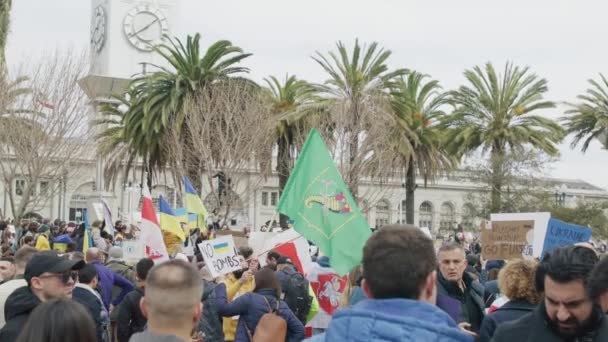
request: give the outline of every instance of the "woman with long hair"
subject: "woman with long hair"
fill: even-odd
[[[285,341],[300,341],[304,339],[305,335],[304,326],[288,307],[287,304],[280,299],[281,289],[279,281],[274,271],[268,268],[264,268],[254,274],[255,286],[254,291],[245,294],[228,303],[225,284],[221,284],[216,287],[216,301],[219,314],[225,317],[240,315],[238,322],[234,342],[250,342],[250,336],[254,335],[257,325],[263,315],[274,312],[286,321],[287,329],[287,333]]]
[[[72,300],[66,299],[52,300],[39,304],[31,314],[27,322],[17,340],[17,342],[68,342],[97,341],[96,330],[95,324],[86,308],[80,304]]]

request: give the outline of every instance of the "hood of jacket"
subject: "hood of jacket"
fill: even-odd
[[[325,341],[404,341],[440,341],[471,342],[473,338],[461,332],[454,321],[445,313],[433,305],[424,302],[405,299],[366,299],[349,309],[340,310],[336,312],[326,332]]]
[[[14,291],[8,298],[5,305],[6,321],[8,321],[16,317],[21,315],[28,314],[33,311],[36,306],[41,303],[40,299],[34,295],[31,291],[29,287],[23,286]]]

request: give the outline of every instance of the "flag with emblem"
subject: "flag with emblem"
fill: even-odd
[[[308,136],[278,204],[278,211],[290,217],[294,222],[294,228],[307,239],[313,241],[319,248],[321,252],[330,258],[332,267],[339,275],[344,275],[361,262],[363,246],[371,234],[368,222],[359,210],[328,151],[326,146],[320,134],[313,128]]]

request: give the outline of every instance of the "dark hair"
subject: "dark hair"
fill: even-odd
[[[69,342],[96,341],[96,327],[87,309],[79,303],[75,301],[67,299],[53,299],[39,304],[31,313],[16,342]]]
[[[85,284],[90,284],[93,280],[98,274],[96,269],[94,265],[90,264],[88,264],[81,268],[78,272],[78,274],[79,282]]]
[[[421,288],[429,274],[435,270],[437,263],[433,243],[421,230],[414,226],[406,225],[388,225],[377,230],[368,240],[363,250],[363,276],[374,298],[379,299],[398,298],[415,299],[419,297]]]
[[[77,244],[75,242],[71,241],[66,244],[66,253],[72,252],[76,251],[77,247]]]
[[[596,264],[589,277],[588,282],[588,289],[590,297],[595,300],[608,291],[608,257],[604,257]]]
[[[570,245],[571,246],[561,247],[557,248],[545,255],[537,270],[535,280],[536,288],[538,292],[544,292],[544,283],[546,275],[554,281],[560,283],[566,283],[577,280],[582,280],[585,285],[587,284],[587,279],[593,268],[598,261],[598,256],[594,251],[587,247]]]
[[[136,270],[137,278],[141,280],[145,280],[147,277],[150,270],[154,265],[154,261],[148,258],[141,258],[136,265]]]
[[[11,263],[12,264],[14,264],[14,257],[12,256],[2,256],[1,258],[0,256],[0,261],[7,261]]]
[[[247,246],[242,246],[238,248],[238,252],[240,256],[241,255],[246,259],[247,259],[252,256],[254,251],[253,250],[251,247]]]
[[[488,281],[497,280],[499,275],[500,269],[496,268],[492,268],[488,273],[487,279]]]
[[[279,257],[281,257],[281,254],[273,250],[267,253],[267,258],[271,258],[277,260],[278,260]]]
[[[263,289],[272,289],[276,291],[277,298],[280,298],[281,292],[281,288],[279,280],[275,273],[272,269],[268,268],[263,268],[255,273],[255,287],[254,292]]]

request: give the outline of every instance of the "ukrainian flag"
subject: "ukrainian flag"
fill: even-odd
[[[202,220],[205,221],[209,215],[201,199],[198,195],[196,191],[193,187],[188,177],[184,175],[185,195],[184,197],[185,201],[185,205],[188,212],[196,214],[202,216]],[[198,227],[202,229],[205,227]]]
[[[173,210],[163,197],[162,194],[159,198],[160,227],[163,230],[173,234],[177,236],[181,241],[185,241],[185,235],[182,229],[178,218]]]
[[[224,243],[218,243],[213,245],[214,253],[221,253],[228,252],[229,250],[228,243],[226,242],[222,242]]]
[[[83,221],[85,228],[83,240],[83,248],[82,252],[86,254],[89,248],[93,247],[93,243],[91,234],[90,230],[90,226],[88,220],[88,216],[86,211],[83,212],[84,217]]]

